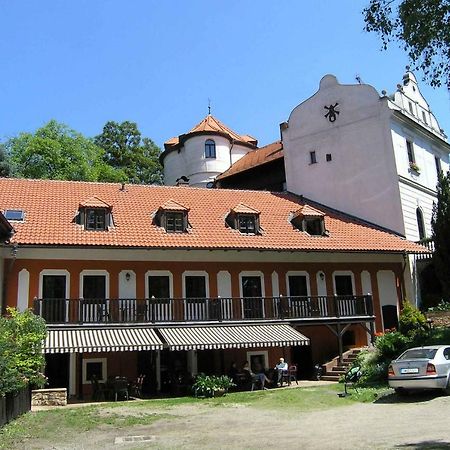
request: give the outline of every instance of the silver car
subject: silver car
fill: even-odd
[[[418,389],[440,389],[450,396],[450,345],[437,345],[435,346],[427,346],[408,349],[395,360],[392,361],[388,370],[388,378],[389,386],[395,389],[398,394],[406,394],[409,390]]]

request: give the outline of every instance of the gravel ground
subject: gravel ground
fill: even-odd
[[[33,448],[84,450],[111,449],[122,450],[151,448],[172,449],[198,449],[205,448],[224,449],[274,447],[278,449],[385,449],[401,448],[422,449],[450,449],[449,419],[450,415],[450,397],[424,394],[401,399],[394,395],[390,395],[370,404],[357,403],[324,411],[304,412],[275,412],[242,405],[230,405],[218,407],[195,404],[180,405],[164,412],[171,417],[162,419],[149,426],[139,426],[113,431],[100,428],[78,436],[76,442],[70,445],[58,446],[57,442],[49,446],[44,443],[34,443]],[[127,405],[113,411],[128,414]]]

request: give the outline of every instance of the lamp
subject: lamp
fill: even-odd
[[[131,277],[131,275],[128,271],[125,275],[126,280],[127,282],[130,281]]]

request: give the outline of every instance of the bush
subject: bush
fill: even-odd
[[[41,318],[34,315],[29,309],[21,313],[14,309],[8,308],[7,313],[8,317],[0,317],[0,398],[7,393],[12,393],[17,392],[28,385],[42,387],[45,383],[46,379],[41,371],[45,364],[45,360],[41,350],[43,341],[46,335],[46,328],[45,321]]]
[[[199,374],[196,378],[194,383],[192,387],[194,395],[197,397],[214,397],[217,392],[220,391],[227,392],[230,387],[236,386],[229,377],[224,375],[222,376],[210,376],[203,374]]]
[[[450,311],[450,301],[446,301],[443,299],[441,299],[437,306],[432,307],[428,308],[428,312],[433,312]]]
[[[419,338],[427,332],[427,321],[425,315],[422,313],[410,303],[408,301],[404,301],[402,311],[400,315],[399,322],[399,331],[404,335],[415,339]]]

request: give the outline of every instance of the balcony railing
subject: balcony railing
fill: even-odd
[[[100,323],[152,323],[175,322],[229,321],[267,319],[290,319],[288,320],[315,318],[369,317],[373,316],[373,309],[372,298],[369,294],[364,296],[321,296],[287,297],[206,298],[122,299],[54,299],[50,298],[34,299],[34,313],[43,317],[49,323],[87,324]]]

